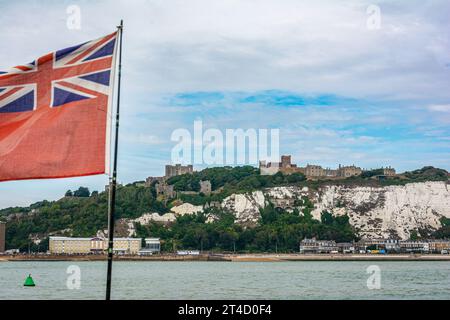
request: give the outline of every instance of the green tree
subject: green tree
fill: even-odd
[[[412,241],[416,241],[420,238],[419,237],[417,230],[412,230],[410,233],[410,240]]]
[[[74,192],[73,195],[75,197],[88,197],[90,196],[90,192],[88,188],[86,187],[79,187],[79,189]]]

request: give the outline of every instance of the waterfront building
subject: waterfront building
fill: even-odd
[[[384,247],[387,252],[399,252],[400,250],[399,240],[393,239],[386,239],[384,243]]]
[[[104,238],[99,237],[95,237],[91,239],[90,240],[90,253],[99,254],[103,254],[107,248],[108,245]]]
[[[4,222],[0,222],[0,253],[5,252],[6,248],[6,225]]]
[[[59,237],[49,237],[49,249],[50,253],[55,254],[87,254],[91,252],[91,238],[81,238]]]
[[[108,240],[105,238],[96,237],[92,238],[83,238],[61,237],[49,237],[49,250],[51,254],[105,254],[108,246]],[[137,254],[142,246],[140,238],[114,238],[114,252],[117,254]]]
[[[315,238],[309,239],[306,238],[300,242],[300,253],[333,253],[338,252],[338,248],[335,241],[323,240],[316,240]]]
[[[442,253],[446,251],[449,252],[450,250],[450,241],[446,240],[431,240],[429,243],[429,248],[430,252],[435,253]]]
[[[358,246],[360,250],[367,250],[369,247],[376,250],[384,250],[388,252],[399,252],[400,250],[400,244],[399,246],[400,241],[396,239],[365,239],[358,242]]]
[[[303,239],[300,244],[300,253],[332,253],[336,251],[342,253],[365,253],[369,250],[379,251],[385,253],[420,253],[425,254],[429,253],[442,254],[450,252],[450,240],[433,240],[427,239],[419,241],[410,241],[412,240],[401,241],[397,239],[364,239],[356,243],[334,243],[334,241],[317,240],[313,237],[312,239]]]
[[[347,242],[345,243],[337,243],[338,252],[343,253],[355,253],[356,249],[355,245],[356,244]]]
[[[426,253],[430,252],[430,247],[428,242],[424,241],[401,241],[400,240],[399,245],[401,251],[407,253]]]
[[[318,244],[316,240],[314,239],[306,239],[306,238],[300,242],[300,253],[317,253],[318,249]]]
[[[450,240],[431,240],[427,239],[419,241],[410,241],[412,240],[401,241],[397,239],[364,239],[357,243],[361,250],[367,250],[368,247],[371,247],[377,250],[383,249],[387,252],[394,253],[441,253],[450,250]]]
[[[142,239],[140,238],[115,238],[113,247],[116,254],[138,254],[142,246]],[[107,241],[105,238],[105,242],[107,243]]]
[[[358,246],[362,249],[366,250],[368,246],[369,247],[374,247],[377,249],[384,249],[385,247],[386,239],[364,239],[358,242]]]
[[[139,255],[151,255],[155,253],[159,253],[161,251],[160,248],[161,245],[160,238],[146,238],[145,241],[145,247],[143,248],[139,251]]]

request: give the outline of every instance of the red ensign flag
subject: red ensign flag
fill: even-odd
[[[70,177],[108,173],[109,169],[110,123],[112,104],[115,58],[117,49],[117,32],[105,37],[48,54],[28,64],[18,66],[7,72],[0,72],[0,181],[30,179]]]

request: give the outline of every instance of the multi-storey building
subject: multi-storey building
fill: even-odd
[[[356,247],[354,243],[348,242],[345,242],[341,243],[337,243],[337,247],[339,252],[342,253],[355,253],[356,251]]]
[[[114,240],[114,244],[113,246],[114,252],[121,254],[137,254],[141,248],[142,246],[142,239],[140,238],[115,238]],[[106,239],[105,242],[107,243]]]
[[[49,249],[50,253],[55,254],[86,254],[91,253],[91,238],[81,238],[59,237],[49,237]]]
[[[161,250],[161,242],[159,238],[146,238],[145,241],[145,247],[143,248],[139,251],[139,255],[151,255],[155,253],[159,253]]]
[[[400,251],[400,241],[396,239],[386,239],[384,243],[385,250],[388,252],[396,252]]]
[[[430,247],[428,242],[424,241],[400,241],[399,245],[400,249],[402,252],[411,253],[425,253],[430,251]]]
[[[310,239],[305,239],[301,241],[300,246],[300,253],[329,253],[338,252],[338,248],[336,243],[335,241],[323,240],[317,240],[314,238]]]
[[[60,237],[50,237],[49,242],[49,251],[53,254],[82,254],[101,253],[105,253],[108,246],[108,239],[96,237],[92,238],[82,238]],[[115,253],[120,254],[137,254],[141,248],[142,244],[142,239],[138,238],[114,238],[113,248]]]
[[[440,253],[444,251],[450,251],[450,241],[446,240],[433,240],[428,243],[430,252],[435,253]]]
[[[390,240],[384,239],[379,238],[381,239],[374,238],[376,239],[364,239],[358,242],[357,244],[359,249],[364,250],[364,251],[369,247],[375,248],[378,249],[385,249],[386,247],[386,243]]]

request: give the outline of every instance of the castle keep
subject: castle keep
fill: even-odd
[[[192,165],[182,166],[181,164],[178,164],[174,165],[166,165],[165,168],[165,178],[169,178],[171,177],[189,173],[193,173],[193,167]]]

